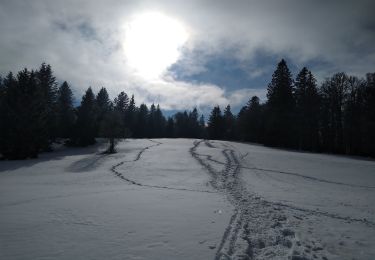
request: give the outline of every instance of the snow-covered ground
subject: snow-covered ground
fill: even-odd
[[[23,161],[0,161],[0,259],[296,259],[375,259],[375,162],[337,156],[294,152],[232,142],[182,139],[129,140],[119,143],[117,155],[101,155],[104,144],[80,149],[68,148],[41,155],[39,159]]]

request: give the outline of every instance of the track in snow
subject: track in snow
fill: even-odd
[[[313,251],[311,254],[304,252],[306,248],[301,243],[293,230],[291,223],[301,222],[307,212],[292,213],[294,218],[291,221],[290,211],[290,207],[265,201],[255,194],[249,191],[244,185],[240,177],[242,166],[240,160],[235,151],[227,145],[221,151],[225,159],[222,171],[217,171],[209,164],[214,160],[208,155],[202,155],[197,152],[198,147],[203,143],[209,148],[217,148],[209,140],[203,141],[195,141],[193,146],[190,150],[191,155],[207,170],[211,177],[211,183],[214,188],[224,193],[235,208],[234,212],[217,248],[215,260],[228,259],[248,259],[269,258],[273,255],[278,258],[297,257],[299,252],[294,248],[298,247],[308,259],[313,258],[312,253],[316,256],[324,257],[321,252]],[[299,213],[303,215],[298,216]]]
[[[147,146],[141,149],[138,153],[134,160],[128,161],[122,161],[119,163],[111,167],[111,171],[118,177],[123,180],[133,185],[136,185],[141,187],[154,188],[161,189],[174,190],[183,191],[196,192],[211,193],[215,193],[217,192],[206,190],[202,190],[183,188],[178,188],[166,186],[155,185],[145,184],[131,179],[125,176],[124,173],[117,170],[118,167],[127,163],[131,163],[139,161],[141,158],[143,153],[150,148],[162,145],[162,143],[154,140],[148,139],[155,144]]]
[[[360,185],[344,183],[342,182],[337,182],[318,178],[304,175],[299,173],[283,171],[262,168],[256,167],[251,167],[240,165],[238,166],[242,169],[254,170],[264,172],[279,173],[277,174],[289,175],[306,179],[310,181],[314,181],[319,182],[331,184],[343,186],[346,186],[354,188],[375,189],[375,186]],[[226,163],[218,160],[213,159],[211,155],[209,155],[201,154],[197,153],[197,156],[202,157],[206,157],[207,160],[221,165],[226,165]],[[249,154],[245,154],[245,155],[240,156],[241,159],[247,156]],[[207,145],[207,142],[204,143],[208,146],[208,147],[214,148],[213,147],[211,143],[210,146]]]

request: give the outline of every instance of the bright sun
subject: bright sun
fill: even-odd
[[[152,79],[157,78],[171,65],[176,62],[180,54],[180,49],[187,40],[188,38],[188,34],[187,30],[179,21],[157,12],[150,12],[135,16],[126,24],[125,41],[124,46],[127,62],[136,73],[145,78]]]

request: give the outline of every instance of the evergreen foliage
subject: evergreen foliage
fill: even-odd
[[[266,125],[265,132],[266,136],[265,141],[267,145],[287,147],[293,147],[295,143],[294,140],[294,126],[293,128],[295,101],[293,95],[293,80],[290,72],[285,60],[281,60],[277,66],[277,68],[273,74],[271,82],[268,86],[267,91],[267,97],[268,99],[266,109]]]
[[[73,145],[84,146],[90,145],[96,142],[95,138],[97,129],[97,111],[96,100],[93,92],[90,86],[82,98],[81,103],[77,110],[77,118],[75,126],[75,132],[73,136],[72,143]]]
[[[73,133],[73,129],[76,117],[74,108],[73,103],[73,94],[68,84],[65,80],[58,90],[57,95],[56,111],[57,129],[57,137],[64,138],[71,138]]]
[[[190,111],[180,111],[166,120],[159,105],[153,104],[149,107],[145,104],[137,106],[133,94],[130,98],[123,90],[112,100],[103,86],[95,96],[91,88],[87,89],[78,107],[74,107],[74,99],[72,91],[68,83],[64,82],[58,87],[50,65],[43,63],[36,72],[24,69],[16,74],[8,73],[4,78],[0,77],[0,157],[7,159],[23,159],[37,157],[40,152],[50,150],[51,144],[58,138],[64,138],[68,144],[76,146],[86,146],[96,143],[96,137],[108,138],[109,142],[108,152],[115,152],[116,139],[129,137],[140,138],[206,138],[224,140],[240,140],[261,143],[268,145],[311,151],[371,156],[375,158],[375,73],[368,73],[365,79],[349,76],[344,73],[338,73],[328,78],[318,87],[312,72],[303,67],[294,82],[285,60],[281,60],[278,64],[267,90],[267,99],[263,104],[255,95],[246,104],[235,117],[229,104],[222,113],[219,105],[213,108],[206,123],[203,115],[199,115],[197,107]]]
[[[225,135],[224,132],[225,130],[224,119],[219,106],[215,106],[211,112],[208,122],[208,135],[210,139],[223,139]]]

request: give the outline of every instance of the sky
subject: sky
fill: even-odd
[[[307,66],[320,82],[334,73],[343,71],[363,78],[367,72],[375,72],[375,2],[371,0],[348,1],[344,0],[269,0],[265,1],[239,0],[228,1],[217,0],[123,1],[67,0],[63,1],[45,0],[0,0],[0,74],[4,76],[9,71],[17,72],[25,67],[36,70],[43,61],[51,65],[57,80],[61,83],[65,80],[70,84],[78,101],[89,85],[96,91],[104,85],[113,99],[121,90],[134,95],[138,105],[143,102],[147,104],[158,103],[164,111],[175,111],[197,107],[201,111],[207,111],[215,105],[225,106],[229,104],[238,111],[254,94],[265,100],[267,86],[278,62],[284,57],[294,77],[303,66]]]

